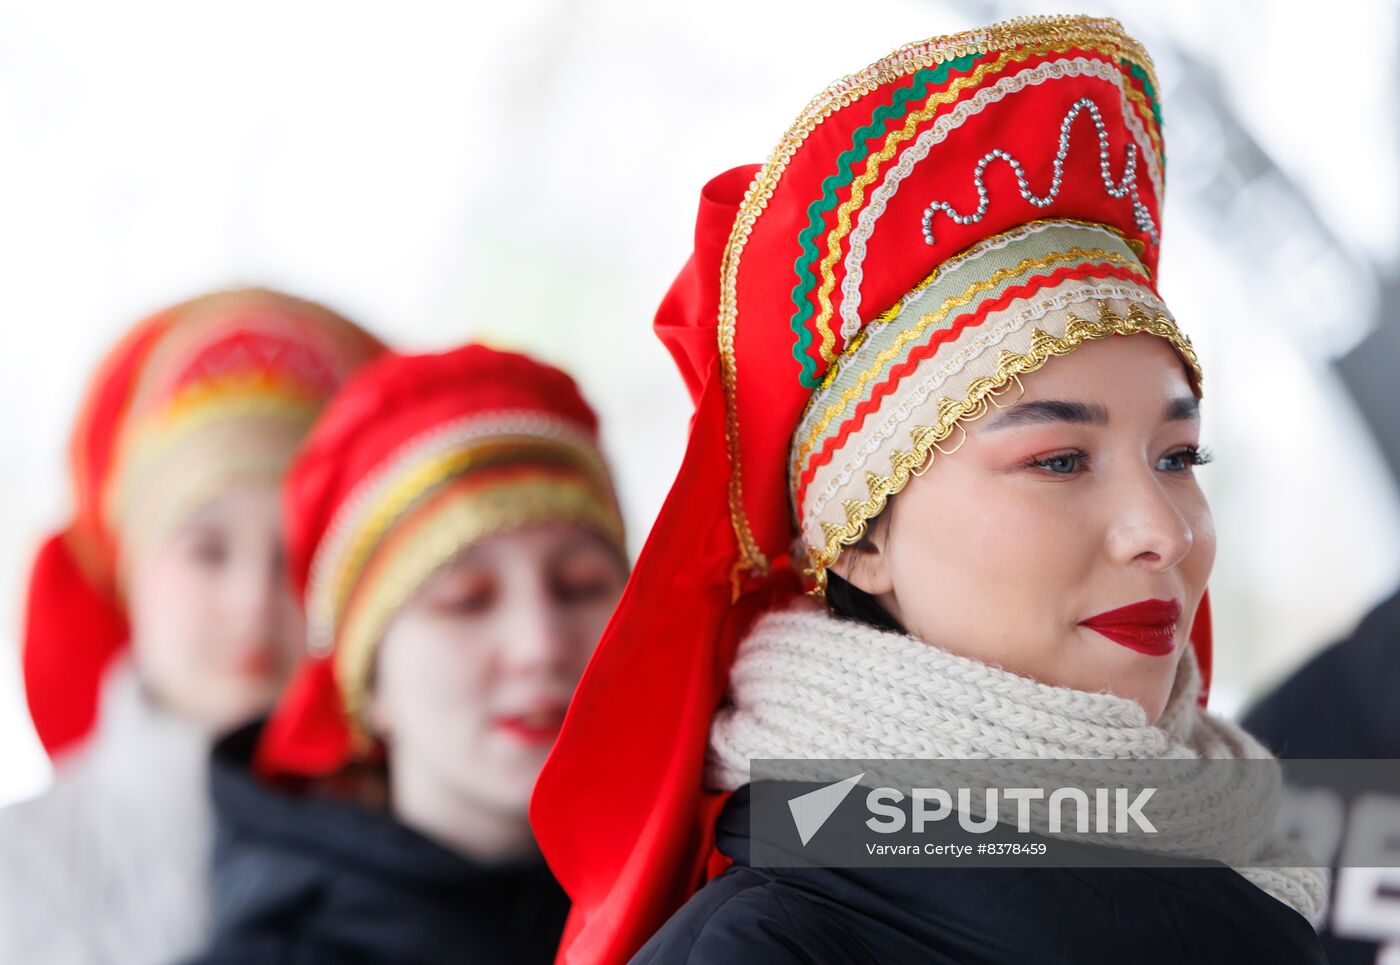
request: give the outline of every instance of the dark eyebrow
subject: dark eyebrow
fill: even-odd
[[[1191,421],[1199,418],[1199,400],[1192,396],[1174,398],[1165,405],[1163,417],[1164,421]]]
[[[1019,403],[1009,408],[998,418],[989,424],[988,429],[1000,429],[1027,425],[1060,422],[1105,426],[1109,423],[1109,414],[1106,408],[1098,404],[1061,400],[1035,400]],[[1191,421],[1199,418],[1199,402],[1193,395],[1171,399],[1164,408],[1163,421]]]
[[[1034,400],[1018,403],[1004,411],[996,420],[989,424],[988,429],[1001,429],[1024,425],[1057,422],[1064,422],[1104,426],[1108,424],[1110,414],[1102,405],[1060,400]]]

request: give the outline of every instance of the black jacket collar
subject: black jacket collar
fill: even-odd
[[[216,939],[209,961],[258,960],[387,960],[411,962],[456,961],[551,962],[567,911],[567,899],[542,860],[487,865],[470,861],[397,822],[391,815],[321,794],[290,792],[255,779],[249,766],[261,727],[255,725],[233,733],[214,746],[211,785],[218,827],[215,863]]]

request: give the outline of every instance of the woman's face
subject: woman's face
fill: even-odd
[[[173,535],[143,551],[128,563],[127,599],[135,660],[144,683],[161,703],[206,729],[218,732],[248,721],[271,706],[304,644],[304,626],[284,572],[278,492],[273,485],[250,485],[228,489],[191,515]]]
[[[579,678],[615,607],[627,578],[626,566],[613,547],[581,526],[558,524],[527,528],[484,539],[432,579],[393,618],[378,649],[370,708],[371,729],[387,743],[393,780],[438,788],[463,806],[522,816],[538,773],[554,741]]]
[[[879,599],[910,633],[936,646],[1051,684],[1092,692],[1105,691],[1138,701],[1153,722],[1161,715],[1213,564],[1216,543],[1212,517],[1194,472],[1201,425],[1184,366],[1168,342],[1146,333],[1093,340],[1022,378],[1024,396],[967,425],[967,441],[952,455],[936,454],[928,472],[913,479],[878,520],[864,545],[846,550],[836,570]],[[1094,620],[1106,633],[1085,624],[1092,618],[1140,602],[1137,612]],[[944,447],[957,445],[956,431]]]

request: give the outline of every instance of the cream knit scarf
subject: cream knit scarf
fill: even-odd
[[[1201,677],[1191,648],[1183,654],[1167,707],[1154,726],[1134,700],[1052,686],[931,646],[918,639],[835,617],[804,601],[785,611],[764,615],[741,644],[730,674],[727,701],[715,715],[709,739],[706,782],[714,789],[733,790],[748,782],[750,759],[849,759],[1176,760],[1272,759],[1268,751],[1243,730],[1198,708]],[[1153,820],[1163,813],[1177,833],[1173,840],[1196,842],[1192,853],[1223,857],[1250,881],[1315,922],[1325,907],[1328,879],[1324,869],[1262,866],[1276,864],[1288,846],[1272,833],[1272,805],[1276,800],[1279,776],[1276,768],[1186,768],[1196,779],[1174,782],[1153,797]]]

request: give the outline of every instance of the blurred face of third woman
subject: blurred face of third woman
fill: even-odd
[[[522,819],[536,776],[554,742],[572,694],[623,590],[628,571],[616,548],[580,525],[551,523],[512,531],[480,540],[437,574],[394,616],[379,646],[368,713],[372,730],[387,746],[394,807],[497,814]]]
[[[126,562],[127,602],[136,662],[145,686],[166,707],[212,732],[228,729],[259,715],[271,706],[304,646],[304,624],[284,571],[278,490],[273,483],[230,487],[203,505],[165,536],[140,549]]]

